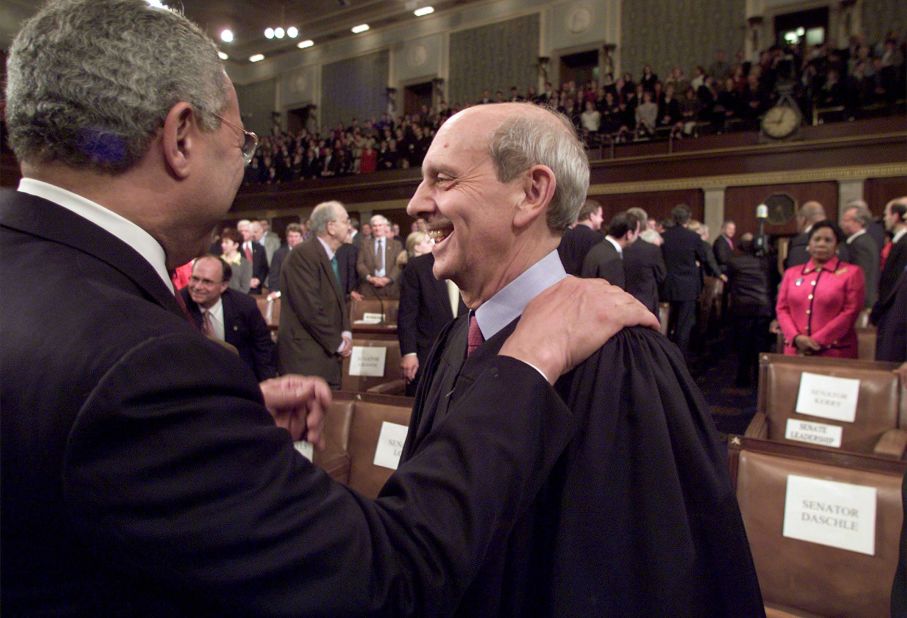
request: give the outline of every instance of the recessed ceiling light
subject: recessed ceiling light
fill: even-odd
[[[249,61],[253,63],[258,62],[264,59],[265,57],[263,54],[259,53],[253,55],[249,57]]]
[[[264,34],[266,38],[270,39],[274,38],[275,34],[275,32],[273,28],[269,27],[265,29]]]
[[[282,27],[278,27],[274,29],[274,36],[278,39],[283,39],[285,35],[285,31]]]
[[[298,48],[303,49],[308,48],[313,46],[314,44],[313,40],[309,39],[299,42],[297,45]]]
[[[287,28],[286,33],[290,38],[294,38],[298,37],[299,32],[297,28],[295,26],[291,26]]]
[[[431,6],[427,6],[416,9],[413,14],[418,17],[428,15],[434,12],[434,8]]]
[[[147,3],[151,6],[156,8],[167,9],[168,7],[159,0],[146,0]]]
[[[369,26],[368,24],[362,24],[355,26],[350,30],[354,33],[357,34],[362,33],[368,31],[370,27]]]
[[[229,59],[229,56],[225,53],[222,51],[217,51],[218,55],[221,60],[225,61]]]
[[[220,34],[220,39],[224,42],[229,43],[234,41],[234,35],[231,29],[223,29]]]

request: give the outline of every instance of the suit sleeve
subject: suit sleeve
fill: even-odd
[[[400,254],[405,252],[404,251],[400,242],[395,240],[392,240],[389,245],[391,248],[390,254],[391,253],[394,259],[388,261],[386,271],[388,276],[392,281],[394,283],[399,283],[402,276],[402,270],[400,266]]]
[[[400,345],[400,351],[401,355],[417,352],[417,326],[418,312],[421,301],[421,288],[416,266],[412,262],[403,270],[397,321],[398,337]]]
[[[285,254],[285,252],[278,249],[273,254],[268,276],[267,285],[270,291],[280,291],[280,270]]]
[[[369,258],[371,253],[366,245],[360,244],[356,264],[356,268],[360,281],[365,281],[368,276],[373,272]]]
[[[657,285],[661,287],[667,276],[667,271],[662,252],[660,249],[656,252],[652,252],[655,257],[654,275]]]
[[[260,391],[243,364],[211,342],[187,345],[184,334],[154,338],[133,348],[105,374],[86,401],[70,436],[62,475],[69,519],[100,561],[143,577],[159,590],[191,590],[206,612],[246,615],[367,615],[423,616],[448,614],[474,577],[495,532],[510,526],[527,508],[573,434],[572,415],[551,387],[529,366],[504,356],[495,360],[452,411],[451,420],[435,431],[420,454],[398,469],[377,501],[370,501],[336,483],[295,452],[288,433],[276,427],[261,402]]]
[[[248,294],[251,288],[252,267],[251,263],[243,258],[242,257],[239,266],[240,272],[239,291]]]
[[[863,306],[865,287],[862,269],[852,265],[848,265],[850,274],[844,282],[842,293],[844,294],[844,302],[841,310],[829,321],[813,333],[812,338],[821,345],[828,346],[839,340],[849,333],[853,328],[859,313]]]

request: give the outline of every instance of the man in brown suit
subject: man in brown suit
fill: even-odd
[[[357,262],[357,270],[360,280],[360,292],[367,298],[399,298],[399,283],[401,271],[397,263],[397,257],[403,249],[399,241],[392,237],[388,220],[383,215],[376,215],[371,218],[372,239],[361,244]]]
[[[341,202],[329,201],[318,205],[311,214],[310,223],[313,236],[292,252],[281,269],[281,287],[283,302],[279,326],[278,349],[279,366],[281,373],[299,373],[323,377],[335,390],[340,388],[342,358],[349,356],[352,350],[352,339],[348,315],[345,310],[344,295],[340,285],[335,253],[348,234],[349,217]]]

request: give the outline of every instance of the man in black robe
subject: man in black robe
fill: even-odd
[[[633,328],[621,331],[587,361],[559,380],[555,386],[574,414],[578,430],[527,513],[515,519],[513,527],[499,529],[476,575],[455,610],[458,615],[632,616],[653,615],[706,616],[764,614],[754,567],[721,447],[702,396],[691,379],[679,351],[653,329]],[[456,418],[453,405],[469,392],[477,377],[518,322],[524,303],[566,276],[556,251],[561,233],[575,217],[588,185],[588,161],[567,119],[526,104],[510,103],[470,108],[451,118],[439,131],[423,162],[423,180],[408,207],[409,214],[425,219],[436,241],[434,276],[455,280],[470,311],[444,329],[425,365],[401,462],[421,458],[428,437]]]

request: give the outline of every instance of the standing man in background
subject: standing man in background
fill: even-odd
[[[628,209],[627,213],[635,218],[642,232],[639,239],[625,248],[623,254],[623,263],[626,280],[626,290],[639,300],[650,311],[658,317],[659,289],[666,276],[666,269],[660,247],[644,240],[643,236],[647,228],[648,219],[647,214],[643,209],[635,207]],[[653,229],[652,233],[657,234]]]
[[[636,241],[639,231],[638,220],[624,211],[616,214],[609,223],[608,232],[603,240],[590,249],[583,262],[581,273],[582,277],[599,277],[623,289],[627,286],[623,260],[623,251]]]
[[[282,300],[278,339],[278,358],[281,373],[297,373],[320,376],[335,390],[340,389],[342,359],[349,356],[352,350],[352,334],[340,279],[338,262],[335,253],[348,236],[349,218],[345,209],[338,201],[320,203],[311,213],[310,226],[313,236],[292,252],[281,268],[281,288]]]
[[[252,276],[250,282],[249,294],[260,294],[262,290],[262,285],[266,281],[268,272],[268,263],[264,247],[257,241],[261,238],[262,230],[260,225],[257,221],[253,222],[245,219],[237,222],[237,230],[243,235],[243,241],[240,247],[240,251],[252,267]]]
[[[270,292],[280,292],[280,274],[283,263],[291,251],[297,247],[303,240],[303,229],[301,225],[297,223],[289,223],[286,229],[286,244],[279,247],[274,253],[269,270],[268,281],[268,288]]]
[[[400,242],[390,236],[391,230],[388,220],[383,215],[374,215],[370,221],[372,240],[361,244],[357,260],[357,270],[360,282],[360,291],[365,298],[384,298],[395,299],[399,297],[399,280],[401,272],[397,262],[397,257],[402,250]]]
[[[797,216],[798,227],[800,232],[789,241],[788,252],[785,262],[785,269],[797,265],[806,264],[810,258],[807,248],[809,240],[809,233],[814,223],[827,219],[823,205],[816,201],[808,201],[801,206]]]
[[[736,231],[735,221],[727,220],[722,223],[721,232],[713,244],[713,251],[715,259],[719,267],[721,274],[726,274],[727,270],[727,265],[734,253],[735,248],[733,239]]]
[[[872,215],[868,208],[860,203],[852,203],[846,207],[842,215],[840,226],[842,230],[847,236],[846,241],[848,258],[849,262],[858,266],[863,270],[865,286],[864,308],[872,308],[878,296],[880,248],[868,233],[867,228],[872,222]]]
[[[271,266],[274,253],[281,247],[280,237],[270,229],[270,222],[266,219],[261,219],[258,221],[262,230],[262,235],[260,241],[261,245],[265,248],[266,256],[269,267]]]
[[[603,207],[597,200],[587,199],[580,210],[576,224],[565,232],[558,247],[558,253],[567,273],[576,276],[580,276],[584,259],[590,250],[602,240],[601,228],[603,221]]]

